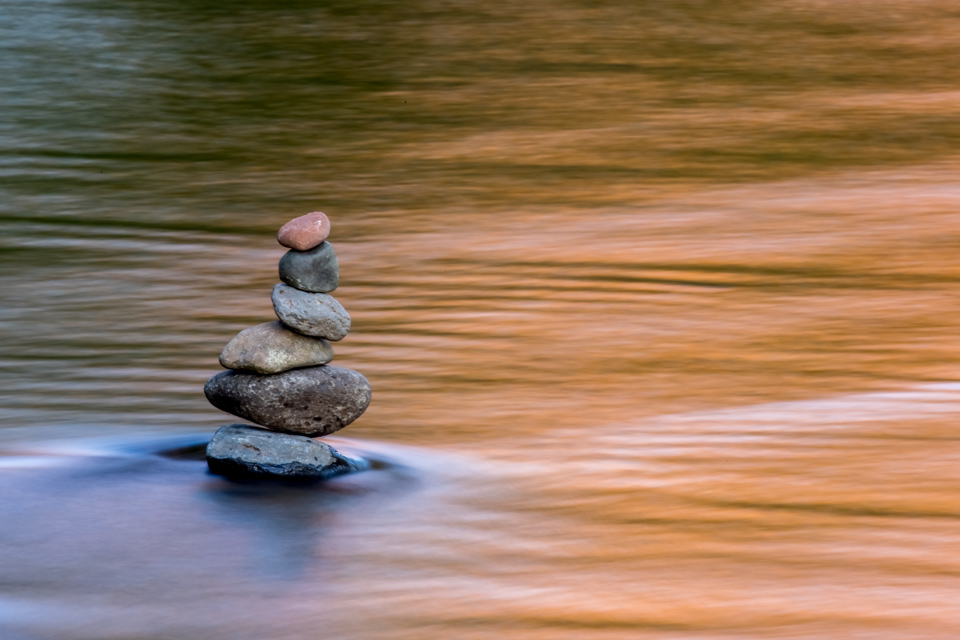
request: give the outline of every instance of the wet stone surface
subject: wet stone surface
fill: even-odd
[[[212,473],[232,478],[276,478],[296,480],[321,480],[370,468],[365,461],[352,459],[342,455],[329,445],[303,436],[279,433],[243,424],[232,424],[223,427],[216,432],[206,448],[206,459]]]

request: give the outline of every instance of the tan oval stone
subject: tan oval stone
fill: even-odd
[[[262,324],[243,330],[227,344],[220,356],[220,364],[226,368],[237,370],[247,370],[265,374],[277,373],[297,368],[326,364],[332,360],[334,355],[332,347],[326,340],[306,336],[291,330],[278,321]]]
[[[319,245],[328,238],[331,228],[331,223],[324,213],[318,211],[294,218],[282,226],[278,233],[278,242],[283,246],[300,251],[306,251]]]

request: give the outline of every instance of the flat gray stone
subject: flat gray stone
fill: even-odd
[[[329,445],[304,436],[284,434],[241,424],[231,424],[221,428],[216,432],[206,448],[206,459],[212,473],[234,478],[255,477],[272,477],[290,479],[324,479],[368,468],[368,464],[361,460],[354,460],[342,455]]]
[[[223,371],[212,377],[204,387],[206,398],[217,408],[273,430],[315,437],[336,432],[357,419],[367,408],[371,399],[371,388],[364,375],[350,369],[330,365],[289,370],[281,373],[264,375],[246,371]]]
[[[291,330],[278,321],[272,321],[243,330],[228,343],[220,355],[219,361],[222,366],[229,369],[248,370],[264,374],[277,373],[296,368],[321,365],[330,362],[334,356],[332,347],[326,340],[306,336]]]
[[[339,265],[332,245],[328,242],[324,242],[314,248],[306,251],[289,250],[281,259],[279,263],[279,276],[281,281],[301,291],[320,293],[327,293],[335,290],[339,282]]]
[[[351,321],[350,316],[339,302],[331,296],[323,293],[311,293],[302,291],[285,284],[277,284],[274,288],[271,297],[275,311],[280,321],[292,329],[300,333],[333,341],[339,341],[349,333]]]

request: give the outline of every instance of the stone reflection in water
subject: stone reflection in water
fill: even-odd
[[[211,483],[199,495],[207,504],[208,514],[223,535],[235,535],[245,543],[242,549],[237,549],[234,561],[238,568],[250,575],[250,579],[282,582],[303,579],[319,560],[322,565],[324,534],[327,528],[337,520],[339,508],[356,494],[339,495],[335,492],[318,492],[313,488],[261,483],[237,484]]]

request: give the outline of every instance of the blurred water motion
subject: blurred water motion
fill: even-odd
[[[948,1],[613,1],[212,2],[0,1],[0,436],[0,636],[33,639],[313,637],[318,632],[352,638],[956,638],[960,620],[953,604],[960,592],[958,478],[960,263],[959,111],[960,9]],[[273,318],[269,297],[282,251],[272,236],[284,220],[318,208],[330,214],[343,277],[336,295],[354,317],[354,332],[336,347],[337,363],[365,372],[376,391],[370,411],[344,433],[345,445],[390,462],[376,471],[331,483],[322,491],[228,485],[204,474],[202,462],[157,457],[163,439],[208,432],[230,419],[210,408],[200,392],[224,343],[241,328]]]

